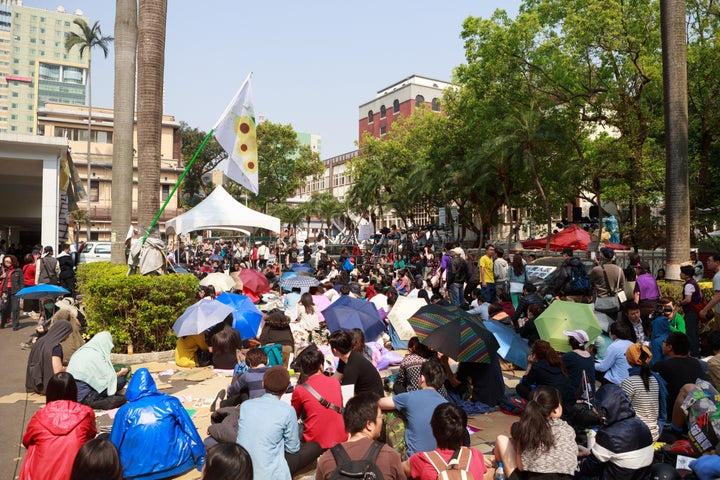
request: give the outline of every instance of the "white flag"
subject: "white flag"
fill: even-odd
[[[217,123],[214,129],[214,135],[219,143],[228,154],[228,158],[224,172],[229,178],[244,186],[255,194],[258,195],[258,159],[255,116],[252,103],[251,72]]]

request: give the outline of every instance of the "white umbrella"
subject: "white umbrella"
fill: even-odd
[[[215,272],[209,274],[201,280],[200,280],[199,284],[202,286],[214,286],[217,291],[230,291],[236,288],[236,282],[230,275],[220,272]]]
[[[233,307],[212,299],[203,299],[187,308],[185,312],[181,315],[173,325],[173,329],[178,337],[198,334],[223,321],[229,315],[234,311]]]
[[[410,298],[403,296],[399,296],[392,308],[388,314],[387,319],[393,326],[401,340],[408,340],[416,335],[408,320],[412,316],[422,307],[428,304],[423,298]]]

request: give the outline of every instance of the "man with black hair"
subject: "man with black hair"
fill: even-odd
[[[309,348],[298,357],[302,376],[307,379],[302,383],[297,385],[292,394],[291,404],[295,409],[297,416],[304,420],[303,441],[308,442],[314,441],[320,444],[320,448],[327,449],[347,439],[342,416],[342,410],[343,400],[341,387],[337,379],[323,375],[324,355],[315,348]]]
[[[378,405],[378,396],[370,392],[356,395],[348,401],[343,416],[346,431],[349,435],[348,441],[339,444],[351,460],[359,460],[363,459],[380,435],[382,428],[382,412]],[[399,454],[387,445],[383,444],[374,462],[385,480],[405,480],[406,476],[404,472]],[[315,480],[327,480],[336,468],[337,464],[332,451],[327,451],[318,459]]]
[[[380,409],[387,410],[396,409],[404,414],[408,420],[405,431],[405,438],[408,456],[415,453],[434,450],[437,446],[430,427],[430,420],[435,408],[448,400],[438,393],[438,389],[443,385],[445,378],[442,367],[438,361],[430,360],[422,364],[419,379],[420,390],[416,390],[399,394],[391,397],[384,397],[379,400]]]
[[[339,359],[337,370],[335,377],[340,381],[342,385],[354,385],[354,395],[365,392],[372,392],[381,397],[385,394],[382,380],[376,368],[361,354],[352,349],[352,337],[347,331],[339,330],[332,333],[328,339],[333,355]]]
[[[652,370],[657,372],[666,382],[668,391],[667,400],[668,412],[672,412],[675,401],[682,387],[687,384],[695,383],[697,378],[708,380],[700,361],[689,356],[690,342],[686,334],[679,332],[671,332],[663,343],[662,348],[663,354],[670,358],[659,361],[652,366]]]
[[[265,393],[262,384],[264,373],[271,367],[267,366],[268,360],[268,356],[264,349],[260,348],[250,348],[245,355],[245,361],[250,369],[234,378],[227,390],[228,397],[227,400],[222,400],[217,407],[221,407],[232,406],[241,404],[245,400],[260,397]],[[218,398],[222,396],[222,391],[218,393]]]
[[[523,296],[519,299],[518,306],[512,318],[512,322],[516,331],[519,331],[519,319],[522,317],[527,317],[528,313],[528,307],[531,305],[537,305],[542,309],[544,309],[544,299],[537,294],[537,288],[531,281],[526,281],[523,287]]]
[[[288,372],[283,366],[275,366],[268,369],[263,376],[263,387],[266,392],[263,396],[243,402],[241,406],[236,443],[244,447],[252,458],[254,477],[258,479],[291,480],[294,474],[318,457],[322,451],[319,444],[315,442],[300,443],[296,412],[291,406],[280,400],[290,385],[290,377]]]
[[[633,301],[628,301],[624,306],[624,314],[621,319],[621,322],[625,323],[630,329],[630,340],[634,343],[641,343],[648,346],[650,339],[650,328],[649,321],[641,317],[641,310],[638,304]]]

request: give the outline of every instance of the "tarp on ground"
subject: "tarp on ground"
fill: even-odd
[[[190,210],[166,222],[166,230],[172,229],[177,234],[200,230],[245,230],[259,228],[266,229],[277,233],[281,230],[279,218],[264,214],[251,209],[234,199],[222,186],[218,185],[203,201]]]
[[[564,248],[570,247],[574,250],[586,250],[590,241],[590,234],[586,231],[576,225],[571,225],[551,236],[550,249],[554,251],[560,251]],[[543,249],[546,247],[547,237],[540,239],[522,241],[523,248],[528,249]]]

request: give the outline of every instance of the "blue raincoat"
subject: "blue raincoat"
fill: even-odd
[[[202,441],[190,417],[178,399],[158,392],[154,381],[147,368],[141,368],[133,375],[126,392],[127,403],[119,409],[114,420],[110,438],[119,451],[125,479],[157,479],[170,477],[186,472],[195,466],[204,463],[205,451]]]

